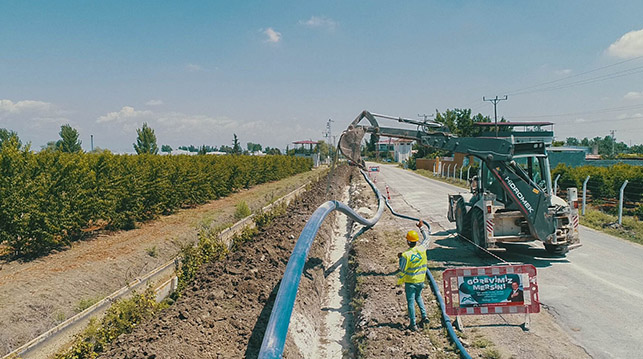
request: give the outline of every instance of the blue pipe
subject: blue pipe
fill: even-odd
[[[371,227],[377,223],[383,212],[384,208],[382,201],[383,197],[375,187],[371,185],[378,197],[378,211],[372,219],[365,219],[345,204],[334,200],[326,202],[316,209],[302,231],[296,243],[285,270],[264,335],[258,358],[262,359],[271,358],[280,358],[283,350],[300,280],[307,257],[313,241],[323,221],[332,211],[337,210],[345,214],[350,218],[363,225]]]
[[[268,324],[266,328],[258,358],[263,359],[281,358],[283,352],[288,329],[301,277],[306,260],[313,241],[323,221],[332,211],[337,210],[343,213],[355,221],[369,228],[378,222],[383,212],[382,199],[394,215],[403,218],[418,221],[417,219],[394,212],[389,203],[370,180],[364,171],[360,171],[373,190],[378,198],[378,210],[373,218],[367,220],[346,205],[335,200],[326,202],[317,208],[303,229],[299,237],[287,264],[274,304]],[[439,289],[432,275],[427,271],[433,289],[440,304],[447,329],[452,339],[460,351],[463,358],[467,359],[471,358],[458,339],[449,320],[446,320],[444,301],[439,293]],[[430,232],[430,225],[425,221],[421,221],[428,227]]]
[[[430,281],[433,292],[437,299],[441,309],[442,314],[447,331],[452,341],[453,341],[460,352],[461,358],[466,359],[471,359],[471,357],[466,350],[460,341],[454,329],[450,320],[448,320],[448,315],[447,315],[443,298],[440,293],[438,284],[435,280],[430,271],[427,271],[427,275]],[[397,213],[392,209],[387,199],[386,204],[389,209],[393,215],[410,220],[415,221],[419,221],[419,219]],[[430,232],[430,226],[426,221],[422,220],[423,223],[428,227]],[[424,245],[424,241],[422,244]]]

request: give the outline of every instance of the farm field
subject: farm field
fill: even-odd
[[[214,227],[233,223],[236,204],[244,200],[252,210],[256,210],[305,183],[322,175],[326,169],[320,168],[278,181],[259,185],[224,198],[193,208],[179,210],[175,214],[160,217],[156,220],[141,224],[135,230],[101,233],[91,240],[75,242],[70,249],[27,262],[12,261],[0,263],[0,320],[3,324],[0,333],[0,354],[3,355],[123,286],[133,279],[146,273],[175,256],[182,245],[195,241],[199,226],[206,225]]]

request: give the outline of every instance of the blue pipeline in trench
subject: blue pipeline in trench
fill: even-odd
[[[322,223],[329,214],[336,210],[346,215],[353,220],[365,226],[360,233],[376,224],[380,219],[384,209],[384,202],[393,215],[401,218],[418,221],[418,219],[396,213],[385,198],[370,180],[365,172],[360,171],[378,198],[378,209],[375,215],[370,219],[364,218],[345,204],[335,200],[326,202],[317,208],[303,229],[292,252],[285,270],[264,335],[258,358],[263,359],[281,358],[283,352],[291,316],[304,266],[313,241]],[[437,284],[431,274],[427,272],[431,282],[431,286],[440,304],[445,324],[449,335],[460,351],[462,357],[466,359],[471,358],[460,342],[445,312],[444,302],[438,288]],[[429,228],[428,223],[422,222]]]

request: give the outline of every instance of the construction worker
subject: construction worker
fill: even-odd
[[[397,285],[404,283],[410,324],[408,328],[412,331],[417,331],[415,312],[415,302],[418,306],[421,314],[421,319],[419,326],[422,328],[429,323],[424,303],[421,294],[426,277],[427,265],[427,250],[419,241],[419,235],[417,231],[411,230],[406,235],[406,239],[409,249],[402,253],[398,253],[399,263],[399,269]],[[426,233],[422,228],[421,220],[417,225],[420,230],[425,241],[427,237]]]

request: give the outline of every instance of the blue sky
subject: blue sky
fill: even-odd
[[[84,147],[88,150],[91,133],[97,146],[119,152],[131,151],[137,129],[146,121],[156,132],[159,144],[229,145],[235,132],[242,141],[283,148],[292,140],[321,139],[327,119],[332,118],[335,136],[362,110],[414,118],[419,114],[465,107],[492,117],[494,107],[481,96],[509,95],[509,99],[498,104],[499,115],[515,121],[553,121],[557,138],[606,136],[613,129],[618,141],[643,143],[643,1],[318,1],[208,1],[170,2],[0,1],[0,126],[14,130],[35,149],[57,138],[60,125],[68,123],[79,130]]]

